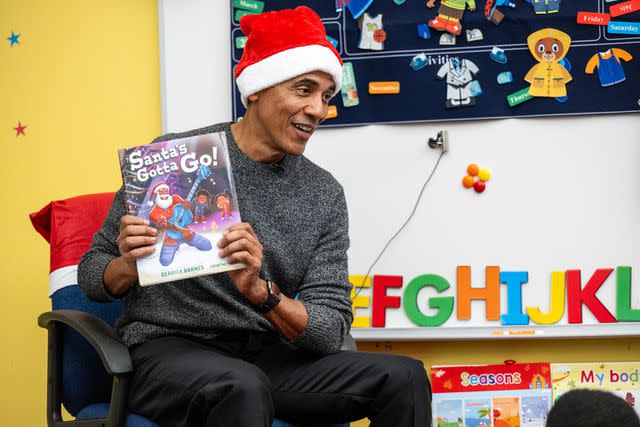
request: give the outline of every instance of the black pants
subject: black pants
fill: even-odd
[[[130,411],[152,419],[164,427],[232,426],[236,427],[271,426],[274,416],[294,423],[317,424],[353,421],[368,417],[374,426],[407,426],[426,427],[431,425],[431,396],[430,387],[422,362],[403,356],[344,351],[332,355],[322,356],[300,350],[270,334],[224,334],[209,342],[200,342],[178,337],[165,337],[135,346],[131,351],[134,369],[129,398]]]

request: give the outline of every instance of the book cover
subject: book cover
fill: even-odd
[[[437,402],[435,406],[434,417],[437,427],[463,427],[463,401],[460,399],[454,399],[448,400],[444,399]]]
[[[491,404],[490,400],[485,398],[486,399],[471,399],[465,400],[465,427],[486,427],[490,426]]]
[[[148,219],[153,227],[159,229],[154,254],[137,260],[139,282],[143,286],[243,268],[243,263],[229,264],[226,259],[218,257],[217,244],[226,228],[241,221],[229,158],[225,132],[220,132],[156,143],[118,150],[128,213]]]
[[[520,418],[520,413],[519,409],[520,401],[519,397],[495,397],[493,400],[493,419],[495,427],[521,427]]]
[[[514,364],[485,365],[435,366],[431,370],[431,380],[433,399],[434,427],[544,427],[551,402],[551,376],[549,363]]]
[[[547,416],[550,409],[548,398],[539,396],[524,396],[522,399],[522,413],[523,427],[544,427],[546,424]]]
[[[574,389],[593,389],[612,392],[622,398],[640,415],[640,362],[623,362],[603,363],[573,363],[551,364],[551,370],[553,386],[553,397],[555,402],[562,394]]]

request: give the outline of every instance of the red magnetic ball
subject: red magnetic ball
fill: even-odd
[[[481,181],[476,181],[473,186],[475,191],[478,193],[482,193],[486,188],[486,186],[485,182]]]

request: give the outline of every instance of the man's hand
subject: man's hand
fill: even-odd
[[[229,271],[227,273],[240,293],[253,305],[258,305],[264,303],[268,297],[267,285],[265,281],[259,278],[263,255],[263,247],[260,243],[256,234],[251,225],[247,223],[240,223],[229,227],[218,244],[220,256],[227,256],[230,263],[240,262],[245,264],[247,268]],[[292,340],[301,334],[308,322],[308,314],[302,302],[290,299],[281,293],[279,306],[263,315],[271,323],[279,334],[288,340]]]
[[[429,0],[426,5],[427,5],[428,8],[433,8],[435,3],[435,0]]]
[[[149,221],[140,217],[130,215],[126,215],[121,218],[120,225],[120,231],[117,240],[119,251],[121,256],[125,262],[135,265],[135,261],[139,258],[152,254],[155,249],[154,245],[156,241],[157,230],[149,225]]]
[[[244,263],[246,268],[227,272],[239,292],[247,298],[251,304],[256,305],[260,304],[266,301],[268,295],[265,282],[259,278],[263,255],[263,247],[260,243],[255,232],[250,224],[246,223],[235,224],[226,230],[222,238],[217,244],[220,249],[219,256],[228,258],[228,263]]]
[[[103,274],[103,281],[105,289],[112,295],[117,296],[126,293],[138,279],[138,274],[136,264],[136,260],[142,257],[152,254],[155,249],[154,245],[156,240],[157,230],[150,225],[148,220],[136,216],[126,215],[120,219],[120,230],[117,241],[120,257],[113,259],[107,266]]]

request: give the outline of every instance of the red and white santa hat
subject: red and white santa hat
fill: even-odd
[[[169,186],[164,182],[158,182],[152,189],[152,191],[150,192],[147,204],[149,206],[153,206],[155,197],[160,190],[169,190]]]
[[[318,15],[307,6],[299,6],[294,9],[266,12],[255,15],[246,15],[240,19],[240,28],[247,37],[242,57],[235,69],[236,83],[239,89],[243,104],[247,106],[247,99],[250,95],[300,75],[314,71],[322,71],[331,75],[336,87],[335,93],[339,92],[342,82],[342,61],[337,51],[327,39],[325,29]]]

